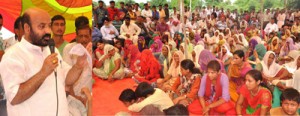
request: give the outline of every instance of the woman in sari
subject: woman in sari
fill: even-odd
[[[203,49],[205,50],[202,50],[201,54],[200,52],[198,63],[200,67],[200,70],[202,73],[206,72],[207,68],[208,61],[209,62],[212,60],[217,60],[217,59],[209,50]],[[221,71],[224,72],[224,67],[222,67]]]
[[[198,93],[198,99],[200,100],[196,100],[189,105],[188,108],[191,113],[199,115],[225,115],[223,114],[230,115],[234,115],[235,113],[235,108],[234,104],[235,103],[230,100],[229,91],[229,81],[227,75],[223,73],[221,73],[221,66],[219,62],[215,60],[213,60],[208,63],[207,72],[207,74],[202,77],[199,90]]]
[[[159,63],[155,57],[154,57],[152,53],[149,49],[145,49],[141,54],[139,66],[140,66],[140,70],[138,72],[133,78],[137,83],[144,82],[146,82],[152,85],[153,86],[155,86],[156,81],[160,78],[160,74],[159,72],[161,68]]]
[[[184,105],[186,106],[191,103],[191,102],[197,98],[197,93],[199,89],[200,84],[201,76],[197,71],[199,71],[193,66],[195,66],[193,62],[189,59],[184,59],[186,60],[181,61],[180,66],[181,67],[180,70],[181,73],[179,77],[177,77],[172,87],[171,92],[171,98],[175,104],[179,103]]]
[[[242,46],[244,46],[242,42],[240,42],[239,37],[239,35],[238,34],[234,34],[232,37],[234,41],[235,45],[235,49],[237,50],[245,48]]]
[[[229,87],[231,99],[234,101],[237,101],[238,97],[239,89],[244,83],[245,75],[248,71],[252,69],[251,65],[247,62],[245,60],[245,56],[243,51],[242,50],[238,50],[233,53],[233,58],[231,62],[231,63],[228,68],[228,72],[227,74],[230,80],[229,81]]]
[[[180,62],[184,59],[184,55],[179,51],[175,51],[173,54],[172,58],[172,62],[166,75],[164,78],[165,79],[158,80],[158,85],[160,85],[160,88],[165,91],[167,90],[171,90],[171,88],[173,85],[175,81],[180,75]]]
[[[233,56],[233,54],[229,51],[228,46],[229,45],[225,44],[223,46],[222,44],[221,50],[218,54],[218,57],[220,61],[224,64],[224,66],[226,73],[228,70],[228,66],[229,66]]]
[[[276,56],[274,52],[270,51],[268,51],[265,55],[262,62],[261,63],[262,67],[262,71],[261,69],[263,79],[268,82],[267,84],[275,86],[273,90],[273,97],[274,101],[272,106],[275,107],[279,107],[280,105],[280,98],[281,92],[279,89],[283,90],[286,89],[286,86],[278,81],[284,79],[291,77],[290,73],[284,68],[280,65],[275,62]]]
[[[269,49],[270,51],[274,51],[276,55],[279,55],[280,51],[280,45],[279,47],[280,43],[280,39],[276,36],[275,36],[271,38],[271,42],[269,44]]]
[[[171,52],[169,46],[165,45],[163,45],[162,50],[162,51],[159,56],[158,58],[159,62],[162,67],[163,71],[163,76],[167,76],[166,75],[171,63],[171,57],[172,59],[171,54]]]
[[[266,88],[265,87],[262,82],[262,75],[260,71],[254,70],[250,70],[252,71],[247,72],[246,77],[246,84],[242,86],[240,90],[240,94],[236,105],[236,111],[237,115],[267,115],[267,114],[271,108],[272,96],[271,92]]]
[[[249,48],[248,48],[246,56],[248,57],[252,55],[253,55],[253,50],[254,52],[255,48],[258,43],[255,39],[253,39],[249,41]]]
[[[153,53],[160,53],[162,49],[163,44],[161,40],[157,38],[153,41],[155,42],[151,45],[151,48],[150,48]]]
[[[298,50],[297,46],[295,45],[293,39],[289,37],[289,38],[286,39],[286,42],[282,48],[281,48],[279,56],[283,57],[288,55],[289,52],[293,50]]]
[[[185,43],[181,43],[180,46],[180,51],[184,54],[184,59],[192,59],[192,55],[193,47],[188,41],[185,45]],[[187,56],[186,58],[185,54],[187,54]],[[184,46],[187,44],[187,47]],[[186,52],[188,53],[185,53]]]
[[[194,48],[193,52],[192,53],[192,60],[194,63],[196,68],[200,68],[200,64],[199,66],[198,62],[200,54],[204,49],[205,48],[201,45],[196,45]]]
[[[231,37],[229,38],[228,39],[229,48],[230,52],[234,52],[234,51],[238,50],[237,47],[236,42],[234,38]]]
[[[247,59],[250,61],[248,61],[252,66],[252,68],[256,68],[256,66],[259,62],[263,60],[263,58],[265,55],[267,50],[266,49],[264,45],[262,44],[257,44],[257,45],[254,50],[252,55]]]
[[[138,69],[139,68],[135,65],[138,64],[135,62],[139,62],[141,54],[139,51],[139,50],[136,45],[130,45],[128,49],[129,53],[127,57],[128,58],[127,60],[128,66],[130,70],[130,72],[134,73],[133,74],[137,73]]]
[[[148,45],[147,47],[146,42],[143,36],[139,36],[138,41],[138,48],[141,53],[143,50],[148,48]]]
[[[123,66],[121,62],[121,56],[117,53],[115,51],[115,47],[111,45],[107,44],[106,44],[104,48],[104,55],[100,59],[98,63],[100,64],[95,68],[93,69],[93,73],[100,78],[104,79],[108,79],[109,81],[113,81],[115,79],[122,79],[124,76],[124,71]]]
[[[172,54],[175,50],[176,52],[177,50],[175,41],[169,41],[169,45],[168,43],[170,49],[172,50],[170,50]]]
[[[176,44],[176,48],[179,50],[181,42],[182,44],[184,37],[185,36],[181,33],[177,32],[174,34],[174,40]]]
[[[261,38],[258,36],[259,34],[258,30],[256,28],[254,31],[253,29],[252,35],[250,40],[254,39],[255,40],[259,43],[261,44],[265,44],[261,42],[263,42]]]
[[[231,38],[231,30],[228,28],[227,27],[224,31],[224,36],[225,40],[229,40],[227,39]]]
[[[248,43],[248,42],[245,37],[243,33],[240,33],[238,36],[240,44],[241,43],[242,43],[244,48],[249,46]]]

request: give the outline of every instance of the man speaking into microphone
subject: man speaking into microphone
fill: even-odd
[[[80,75],[84,66],[86,63],[86,55],[80,56],[72,67],[62,61],[62,59],[56,48],[55,53],[51,53],[48,44],[49,39],[51,39],[50,35],[51,31],[51,22],[50,15],[44,10],[36,8],[30,8],[24,12],[22,21],[25,34],[20,42],[11,47],[4,55],[0,64],[0,73],[2,77],[7,100],[7,110],[9,116],[56,116],[54,115],[63,116],[68,116],[69,114],[65,90],[65,87],[73,85]]]

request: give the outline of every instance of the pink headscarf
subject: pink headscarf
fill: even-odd
[[[154,43],[151,45],[151,49],[153,53],[157,52],[161,52],[163,44],[161,40],[157,38],[159,38],[157,35],[154,39]],[[156,49],[154,46],[155,42],[156,43],[158,45]]]

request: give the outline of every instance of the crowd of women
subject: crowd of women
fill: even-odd
[[[181,104],[185,105],[190,113],[197,114],[225,114],[229,115],[240,114],[264,115],[270,113],[270,108],[281,107],[280,97],[284,90],[292,88],[298,91],[293,91],[299,98],[300,84],[300,54],[299,50],[300,46],[299,42],[300,38],[300,17],[298,17],[299,12],[279,10],[265,13],[246,12],[240,15],[241,19],[233,13],[222,11],[215,8],[211,11],[207,8],[190,15],[185,11],[183,22],[179,20],[180,14],[176,14],[176,10],[169,19],[161,18],[160,19],[144,20],[146,24],[153,25],[157,28],[151,31],[145,36],[139,36],[136,44],[129,39],[125,39],[125,41],[116,41],[113,45],[105,43],[101,40],[94,43],[97,48],[94,51],[94,64],[93,73],[98,77],[110,81],[125,78],[132,78],[137,84],[145,82],[156,88],[162,90],[169,95],[174,104]],[[267,23],[260,23],[264,18],[268,16]],[[212,12],[203,17],[203,13]],[[168,29],[160,29],[166,25]],[[150,37],[150,41],[146,39]]]

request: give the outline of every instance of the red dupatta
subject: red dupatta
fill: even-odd
[[[214,96],[213,101],[217,101],[219,97],[223,96],[222,95],[222,91],[221,80],[220,81],[221,77],[221,74],[219,74],[217,78],[215,87],[216,91],[216,95]],[[209,98],[211,95],[211,88],[212,82],[207,74],[206,83],[205,98],[208,99],[209,99]]]

